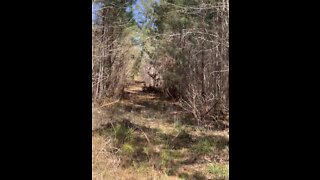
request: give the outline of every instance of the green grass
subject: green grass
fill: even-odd
[[[174,150],[164,149],[161,153],[161,157],[162,163],[165,167],[166,166],[172,162],[174,160],[178,161],[179,160],[184,157],[184,154],[182,153],[178,150]]]
[[[129,143],[125,143],[124,145],[123,143],[122,150],[123,154],[126,155],[131,155],[135,152],[135,148],[130,144]]]
[[[198,143],[193,146],[192,148],[196,153],[201,154],[206,154],[212,152],[214,150],[214,146],[215,147],[213,142],[206,138],[202,138],[204,139],[200,139]]]
[[[223,150],[228,149],[229,141],[229,140],[223,137],[217,136],[218,137],[205,136],[201,138],[200,138],[196,144],[194,146],[193,144],[192,150],[198,154],[207,154],[213,152],[219,152]]]
[[[115,136],[117,140],[118,144],[122,144],[126,142],[132,142],[134,140],[133,129],[125,127],[123,124],[119,123],[117,123],[115,127]]]
[[[207,167],[207,172],[215,178],[213,179],[228,179],[229,177],[229,166],[226,164],[209,164]]]

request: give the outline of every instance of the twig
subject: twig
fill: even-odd
[[[115,138],[117,138],[116,135],[116,131],[112,122],[111,120],[110,122],[113,128],[115,134]]]
[[[172,142],[177,138],[182,131],[181,131],[170,141]]]
[[[144,132],[141,128],[138,128],[143,134],[148,142],[149,144],[150,142],[150,141],[146,134]]]
[[[204,116],[208,114],[218,103],[220,101],[217,101],[208,111],[204,113]]]
[[[105,104],[100,107],[100,108],[114,104],[118,102],[119,102],[119,98],[118,100]]]

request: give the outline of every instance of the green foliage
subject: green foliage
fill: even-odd
[[[133,131],[134,130],[126,127],[122,124],[121,123],[117,123],[115,129],[115,134],[118,144],[123,144],[125,142],[132,142],[130,141],[134,140]]]
[[[170,151],[166,150],[163,150],[161,154],[161,162],[165,167],[167,165],[170,160],[172,160],[172,157],[170,155]]]
[[[165,149],[161,152],[160,156],[161,158],[161,163],[162,165],[167,166],[171,164],[173,160],[177,160],[176,161],[184,157],[184,155],[178,150],[174,150]]]
[[[147,155],[149,158],[150,150],[151,150],[150,147],[146,146],[147,147],[143,147],[143,153]]]
[[[220,150],[223,149],[228,148],[229,144],[229,140],[228,140],[223,137],[219,137],[221,138],[217,138],[214,143],[215,143],[215,147]]]
[[[214,10],[213,12],[208,12],[205,17],[204,21],[209,25],[213,25],[213,23],[212,19],[217,16],[217,14]]]
[[[200,154],[204,154],[212,152],[214,148],[214,142],[210,141],[208,138],[204,138],[200,140],[197,144],[193,146],[193,150],[197,153]]]
[[[130,144],[128,143],[124,143],[122,147],[122,152],[126,155],[132,155],[135,151],[134,147]]]
[[[215,179],[227,178],[226,179],[229,177],[229,166],[224,164],[209,164],[207,168],[207,171],[208,173],[213,175]]]
[[[138,163],[140,164],[135,163],[134,166],[139,172],[147,172],[149,170],[150,166],[150,164],[148,162],[144,161],[142,162]]]

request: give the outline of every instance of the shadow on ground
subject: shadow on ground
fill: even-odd
[[[228,163],[228,159],[229,139],[225,136],[207,133],[195,133],[197,124],[189,113],[178,114],[183,111],[177,106],[170,102],[161,98],[158,94],[141,91],[141,87],[135,86],[130,89],[125,94],[122,101],[109,107],[105,107],[104,110],[110,119],[92,132],[111,140],[113,148],[111,153],[117,154],[121,159],[121,164],[122,168],[133,167],[141,168],[146,166],[165,173],[170,176],[178,176],[185,179],[207,179],[206,170],[200,170],[196,167],[200,166],[204,167],[209,163],[219,163],[222,161]],[[149,125],[155,122],[161,124],[162,128]],[[213,167],[212,172],[219,173],[219,168]],[[218,176],[213,179],[219,179]],[[166,128],[170,126],[169,130]]]
[[[182,167],[186,165],[200,164],[205,162],[203,159],[204,156],[213,158],[209,160],[214,161],[215,156],[228,147],[229,140],[225,137],[221,136],[206,135],[200,136],[193,136],[189,133],[183,130],[176,134],[163,133],[158,129],[152,128],[137,124],[127,119],[124,119],[120,121],[111,122],[104,124],[92,133],[97,133],[102,136],[108,137],[112,136],[119,140],[114,142],[114,147],[119,150],[113,153],[119,153],[121,160],[121,164],[124,168],[136,165],[145,165],[161,171],[171,176],[180,176],[189,179],[206,179],[206,176],[199,172],[195,172],[192,174],[187,174],[181,173]],[[120,135],[123,136],[120,142]]]

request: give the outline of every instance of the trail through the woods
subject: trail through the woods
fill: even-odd
[[[124,99],[115,102],[110,104],[106,103],[99,108],[93,109],[93,157],[96,151],[103,151],[98,148],[98,144],[94,144],[99,138],[104,139],[112,137],[114,131],[109,124],[115,125],[118,122],[127,122],[127,126],[133,130],[132,136],[136,139],[127,143],[131,146],[134,152],[130,155],[123,155],[123,146],[115,147],[120,150],[115,153],[119,159],[117,166],[111,166],[107,171],[103,168],[97,162],[93,163],[93,179],[112,179],[112,168],[118,167],[114,172],[115,178],[117,173],[125,174],[122,179],[160,179],[165,176],[168,179],[228,179],[229,151],[229,135],[227,131],[209,130],[197,127],[195,122],[192,121],[192,116],[183,112],[175,102],[164,99],[158,94],[143,91],[143,81],[139,78],[135,78],[135,80],[126,87]],[[102,139],[100,143],[106,143]],[[110,147],[115,146],[109,143]],[[105,148],[104,144],[101,148]]]

